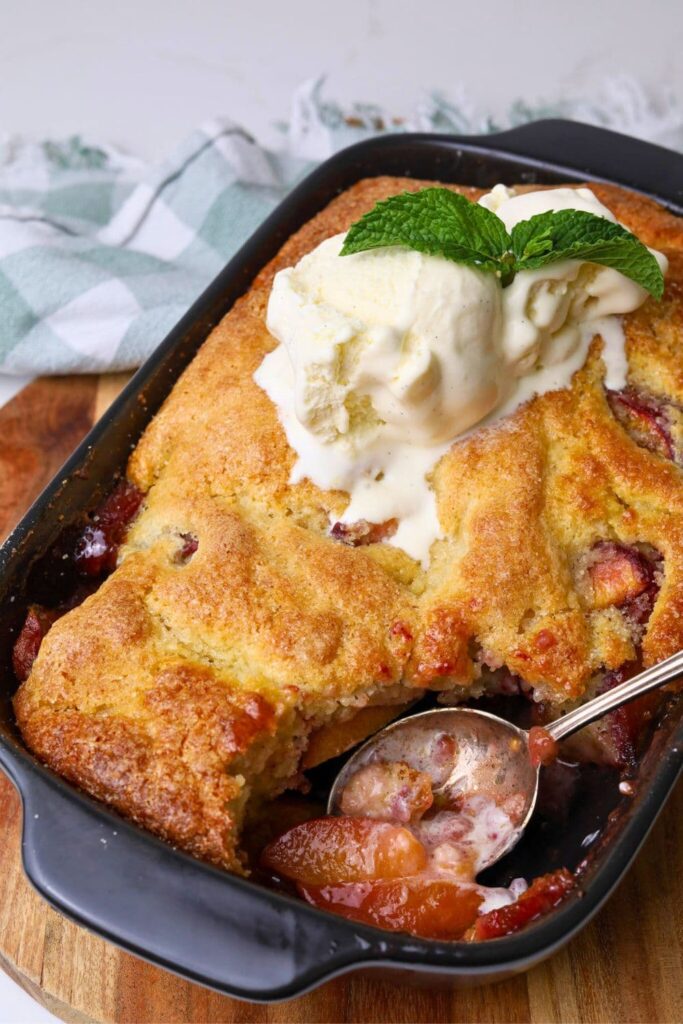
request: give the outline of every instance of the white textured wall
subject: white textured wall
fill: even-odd
[[[402,114],[425,88],[434,87],[453,92],[462,83],[479,106],[500,111],[516,96],[534,99],[585,92],[607,74],[628,73],[651,85],[665,85],[683,100],[683,4],[674,0],[551,0],[418,0],[152,0],[6,0],[2,3],[0,129],[57,135],[78,131],[120,142],[146,156],[161,156],[174,141],[209,114],[228,114],[242,120],[260,135],[272,138],[271,121],[286,116],[290,92],[302,79],[327,71],[329,95],[345,100],[371,98]]]

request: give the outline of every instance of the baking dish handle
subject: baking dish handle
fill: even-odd
[[[110,813],[33,762],[25,762],[18,774],[16,762],[6,765],[23,797],[24,817],[22,852],[25,871],[33,885],[58,911],[132,953],[201,983],[242,999],[268,1001],[291,998],[360,962],[383,960],[381,940],[376,947],[351,924],[193,860]]]
[[[594,180],[614,181],[616,160],[619,170],[619,185],[652,195],[660,202],[667,200],[680,212],[683,208],[683,155],[655,144],[603,128],[579,122],[559,119],[545,119],[525,124],[503,132],[478,137],[462,136],[460,140],[470,146],[479,144],[490,151],[519,156],[529,165],[536,163],[543,168],[570,169]]]

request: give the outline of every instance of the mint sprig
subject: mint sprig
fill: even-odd
[[[346,237],[341,256],[386,246],[404,246],[423,253],[440,256],[485,270],[498,271],[502,268],[501,257],[510,246],[510,239],[503,223],[495,214],[468,200],[462,195],[443,188],[430,188],[414,193],[404,193],[379,202],[373,209],[352,226]]]
[[[501,220],[489,210],[448,189],[433,187],[414,193],[404,193],[380,202],[349,229],[341,252],[342,256],[388,246],[402,246],[421,252],[442,257],[500,275],[503,287],[510,283],[518,271],[533,270],[564,259],[582,260],[610,267],[639,284],[657,299],[661,298],[664,287],[663,275],[654,256],[638,238],[620,225],[584,211],[568,210],[542,213],[515,225],[509,234]]]
[[[613,268],[638,283],[657,299],[661,298],[664,287],[663,274],[654,256],[638,238],[621,225],[584,211],[563,210],[539,214],[514,226],[511,232],[512,248],[516,270],[537,269],[545,265],[565,259],[581,260]]]

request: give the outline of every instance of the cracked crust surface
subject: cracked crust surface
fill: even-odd
[[[381,543],[353,549],[329,537],[329,521],[345,507],[346,495],[288,482],[294,459],[273,406],[251,377],[274,342],[265,328],[264,314],[273,275],[391,194],[432,183],[378,177],[357,183],[293,236],[204,343],[131,456],[127,475],[146,494],[143,509],[128,535],[117,569],[95,594],[56,623],[45,639],[30,676],[15,698],[16,715],[27,743],[57,771],[157,833],[197,855],[239,872],[238,834],[248,801],[274,794],[294,781],[309,737],[324,723],[350,717],[358,707],[402,704],[422,688],[448,689],[476,683],[482,651],[491,662],[505,664],[556,705],[580,697],[597,671],[622,664],[634,656],[634,638],[616,608],[593,608],[578,571],[583,554],[600,540],[650,545],[664,556],[664,581],[643,639],[643,660],[653,663],[683,646],[683,480],[678,466],[636,444],[612,415],[603,390],[599,339],[569,389],[540,396],[497,425],[453,446],[432,476],[444,537],[435,543],[426,573],[401,552]],[[625,320],[631,383],[683,404],[683,233],[679,220],[651,201],[608,186],[595,186],[593,191],[641,240],[666,252],[671,265],[664,302],[649,302]],[[199,539],[196,552],[187,563],[177,556],[187,533]],[[459,189],[473,199],[480,191]]]

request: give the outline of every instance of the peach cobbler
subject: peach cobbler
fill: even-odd
[[[438,802],[433,787],[449,738],[423,764],[406,754],[373,766],[347,791],[340,816],[327,817],[322,803],[302,798],[319,768],[425,699],[513,708],[526,726],[539,725],[683,647],[683,230],[677,218],[652,201],[612,186],[477,189],[384,177],[359,181],[293,235],[206,340],[135,447],[123,477],[87,521],[68,529],[44,562],[45,599],[31,605],[14,648],[16,720],[28,746],[55,771],[173,845],[232,872],[250,874],[350,918],[434,938],[491,938],[517,929],[564,899],[576,882],[563,865],[545,878],[519,877],[502,888],[473,884],[482,864],[473,853],[465,873],[447,857],[449,843],[461,852],[479,827],[494,844],[500,808]],[[501,236],[519,240],[516,272],[502,247],[499,262],[453,247],[435,255],[416,230],[412,249],[388,240],[343,254],[351,226],[385,199],[428,192],[460,195],[501,224]],[[612,713],[562,745],[560,760],[632,774],[656,695]],[[553,263],[547,259],[560,234],[522,235],[550,211],[563,231],[576,210],[610,227]],[[664,274],[664,295],[599,258],[631,231],[641,245],[628,251]],[[432,217],[450,217],[449,198],[433,195]],[[453,207],[453,217],[469,217],[469,207]],[[483,244],[493,220],[481,220]]]

